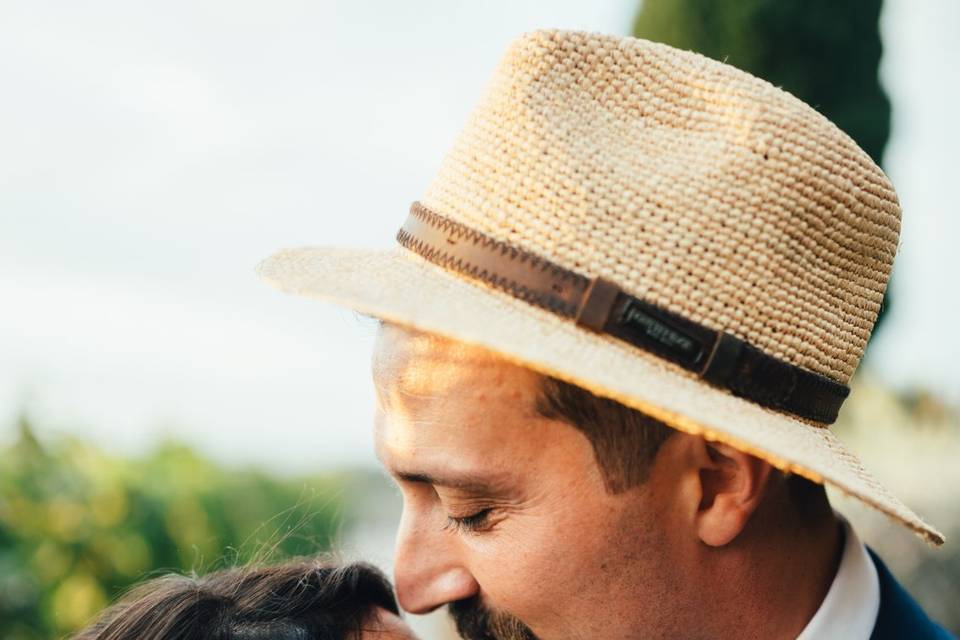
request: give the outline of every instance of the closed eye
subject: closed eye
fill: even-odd
[[[489,518],[494,508],[486,508],[467,516],[458,517],[448,516],[448,522],[445,528],[449,528],[465,532],[475,532],[483,529],[488,524]]]

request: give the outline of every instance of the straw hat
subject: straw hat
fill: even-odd
[[[309,247],[281,251],[259,265],[262,278],[285,291],[331,301],[380,318],[488,348],[527,367],[555,376],[647,413],[677,429],[727,443],[816,482],[828,483],[880,510],[935,545],[944,537],[879,484],[830,430],[873,328],[897,248],[901,211],[889,179],[851,139],[812,108],[785,92],[734,67],[654,42],[578,32],[538,31],[519,38],[508,50],[481,101],[420,201],[414,204],[393,248],[376,251]]]

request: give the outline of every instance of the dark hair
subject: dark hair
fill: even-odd
[[[202,577],[170,575],[151,580],[135,588],[121,601],[104,612],[98,621],[74,636],[73,640],[339,640],[359,635],[378,607],[398,614],[398,608],[391,586],[383,574],[373,567],[362,563],[337,566],[317,560],[301,559],[273,566],[243,567],[212,573]]]
[[[585,434],[593,447],[595,459],[603,475],[607,491],[618,493],[643,483],[647,479],[652,464],[661,446],[676,431],[662,422],[613,400],[597,396],[580,387],[549,376],[544,376],[536,410],[545,417],[564,421]]]
[[[580,387],[549,376],[544,376],[540,396],[537,401],[537,411],[545,417],[564,421],[585,434],[593,447],[595,459],[603,475],[607,490],[612,493],[618,493],[642,484],[648,477],[654,460],[662,444],[677,431],[662,422],[642,412],[610,399],[600,397]],[[786,494],[802,521],[808,521],[830,513],[828,500],[823,486],[796,475],[779,472],[775,474],[786,486]]]

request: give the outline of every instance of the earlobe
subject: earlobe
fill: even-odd
[[[724,444],[701,441],[702,451],[700,456],[701,463],[699,474],[701,486],[701,498],[697,516],[698,535],[705,544],[712,546],[723,546],[731,543],[740,535],[762,501],[771,469],[769,464],[755,457]]]

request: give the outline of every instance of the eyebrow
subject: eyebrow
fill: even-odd
[[[441,476],[424,473],[399,470],[391,472],[393,476],[399,480],[407,482],[425,484],[475,492],[492,491],[499,485],[499,478],[491,479],[471,474],[452,476]]]

